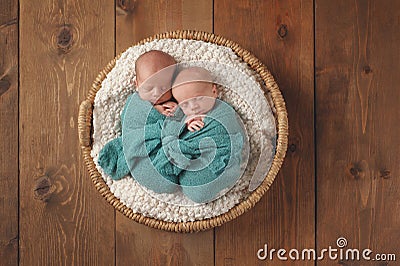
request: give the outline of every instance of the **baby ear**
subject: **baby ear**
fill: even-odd
[[[212,92],[215,97],[219,96],[218,95],[218,92],[216,84],[213,84],[212,87]]]
[[[138,84],[136,76],[134,79],[134,84],[137,88],[138,86]]]

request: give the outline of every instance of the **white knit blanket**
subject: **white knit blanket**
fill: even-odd
[[[262,90],[263,83],[256,73],[229,48],[201,41],[169,39],[161,39],[148,42],[142,45],[132,47],[125,51],[117,61],[115,66],[103,81],[101,89],[96,94],[93,113],[93,146],[91,154],[98,169],[113,194],[124,204],[134,212],[161,220],[173,222],[182,222],[200,220],[217,216],[226,212],[251,194],[249,188],[250,180],[258,184],[267,174],[275,152],[274,147],[276,133],[275,120],[267,100],[268,94]],[[220,99],[232,105],[241,118],[244,125],[249,139],[250,151],[249,159],[242,176],[233,188],[220,197],[211,202],[203,204],[194,204],[181,193],[169,194],[157,194],[143,187],[129,175],[118,181],[113,180],[105,174],[97,162],[98,154],[105,144],[121,134],[120,114],[128,96],[136,90],[133,83],[135,75],[134,65],[137,58],[143,53],[150,50],[161,50],[171,55],[179,62],[187,63],[189,65],[199,65],[209,70],[217,79],[220,89]],[[260,159],[260,153],[265,155]]]

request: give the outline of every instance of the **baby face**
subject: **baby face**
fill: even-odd
[[[178,103],[185,115],[190,116],[195,116],[204,115],[212,109],[214,105],[217,94],[216,86],[214,84],[206,82],[193,82],[180,85],[173,89],[173,94]]]
[[[172,95],[171,90],[171,83],[173,75],[175,70],[175,66],[170,66],[157,71],[157,69],[151,68],[144,66],[136,78],[136,87],[137,85],[139,95],[143,100],[151,102],[153,105],[162,103],[167,101],[171,99]]]
[[[139,95],[143,100],[151,102],[153,105],[162,103],[167,101],[172,98],[171,87],[171,82],[175,69],[173,65],[155,72],[150,69],[146,68],[142,70],[136,79],[138,90]]]

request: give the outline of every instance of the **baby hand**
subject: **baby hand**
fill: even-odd
[[[154,105],[154,108],[160,113],[166,116],[173,116],[174,113],[177,107],[177,103],[171,101],[167,101],[169,102],[164,103],[161,105]]]
[[[187,129],[192,132],[197,131],[204,127],[203,117],[197,117],[192,119],[191,118],[188,122],[187,120]]]
[[[166,109],[165,110],[163,114],[167,116],[173,116],[173,114],[174,114],[176,110],[178,105],[177,103],[172,101],[167,101],[169,102],[165,102],[162,106]]]

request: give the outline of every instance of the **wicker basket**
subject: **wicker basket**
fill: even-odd
[[[95,96],[98,91],[101,87],[102,82],[114,66],[121,54],[115,58],[100,72],[89,91],[87,98],[80,105],[78,120],[78,127],[79,139],[83,155],[84,161],[87,167],[92,181],[97,189],[106,200],[118,210],[128,217],[142,224],[155,228],[169,231],[180,232],[192,232],[206,230],[223,224],[239,216],[254,206],[269,188],[276,176],[282,164],[286,153],[288,136],[288,126],[287,113],[284,100],[278,87],[272,76],[265,66],[252,54],[235,43],[220,36],[209,33],[197,31],[184,30],[164,33],[142,40],[137,45],[157,39],[186,39],[199,40],[225,46],[230,48],[250,66],[254,70],[260,75],[271,95],[274,106],[276,110],[275,114],[277,123],[277,140],[276,153],[269,171],[262,184],[250,194],[250,196],[236,205],[227,212],[212,218],[190,222],[168,222],[144,216],[139,213],[135,213],[116,198],[104,181],[100,173],[98,172],[91,156],[92,134],[92,113]]]

